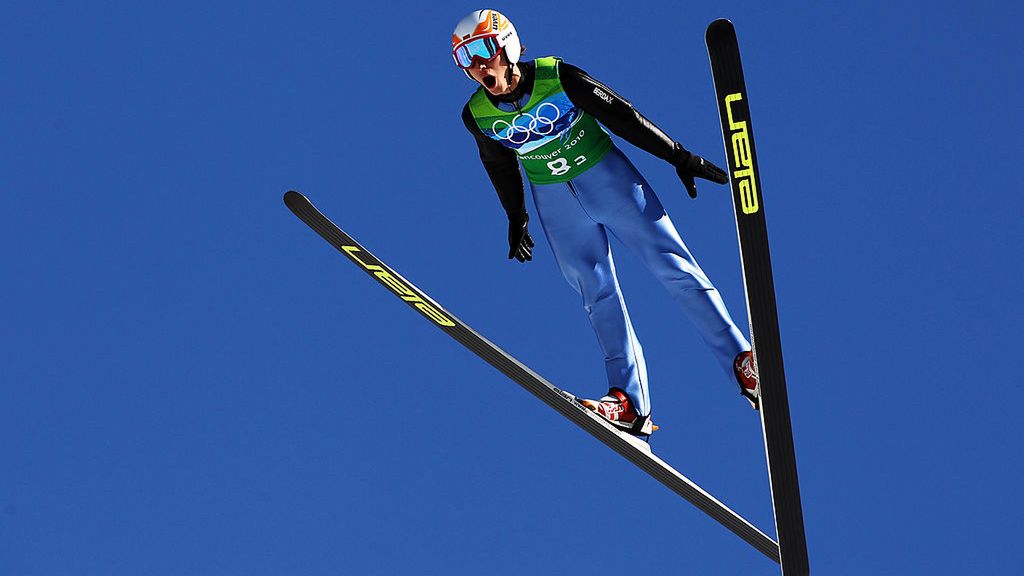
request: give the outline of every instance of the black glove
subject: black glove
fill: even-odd
[[[676,168],[677,174],[685,186],[690,197],[696,199],[697,191],[694,178],[702,178],[720,184],[728,183],[727,173],[712,163],[695,154],[690,153],[677,142],[671,162]]]
[[[510,250],[508,256],[510,260],[514,258],[520,262],[523,262],[532,260],[532,248],[535,244],[527,229],[527,224],[529,219],[528,214],[524,212],[521,216],[517,216],[509,218],[508,238]]]

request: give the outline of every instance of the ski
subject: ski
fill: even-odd
[[[735,30],[730,20],[720,19],[710,24],[706,33],[706,42],[712,69],[730,176],[754,356],[760,378],[760,409],[777,534],[780,547],[782,573],[786,576],[809,575],[809,567],[783,359],[760,176],[757,164],[749,106]]]
[[[373,255],[327,218],[304,195],[290,190],[284,197],[284,202],[294,214],[361,269],[440,329],[538,398],[730,530],[773,561],[779,562],[779,544],[651,452],[649,445],[638,438],[622,432],[582,405],[575,396],[555,386],[475,331]]]

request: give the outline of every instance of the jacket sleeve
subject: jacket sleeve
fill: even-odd
[[[509,219],[518,218],[522,219],[526,213],[523,181],[517,156],[513,150],[484,135],[476,124],[467,104],[462,110],[462,119],[467,129],[474,137],[478,148],[481,161],[497,193],[501,203]]]
[[[679,158],[679,145],[659,128],[633,108],[632,104],[606,85],[591,77],[584,71],[568,63],[559,62],[559,76],[566,94],[573,103],[595,118],[613,133],[639,148],[655,156],[676,165]]]

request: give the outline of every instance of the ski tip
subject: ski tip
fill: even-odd
[[[709,41],[724,34],[735,34],[733,23],[729,20],[725,18],[720,18],[712,22],[708,27],[706,33],[706,39]]]
[[[283,199],[285,204],[289,206],[293,206],[300,202],[304,201],[309,202],[302,194],[298,192],[293,190],[288,190],[284,195]]]

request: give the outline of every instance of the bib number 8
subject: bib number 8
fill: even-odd
[[[571,168],[568,161],[564,158],[559,158],[547,163],[547,167],[551,170],[551,174],[555,176],[560,176],[569,172]],[[586,158],[584,156],[580,156],[574,159],[576,165],[581,165],[586,162]]]
[[[547,163],[547,167],[551,170],[552,175],[556,176],[560,176],[568,173],[571,169],[568,162],[565,158],[559,158],[555,160]]]

